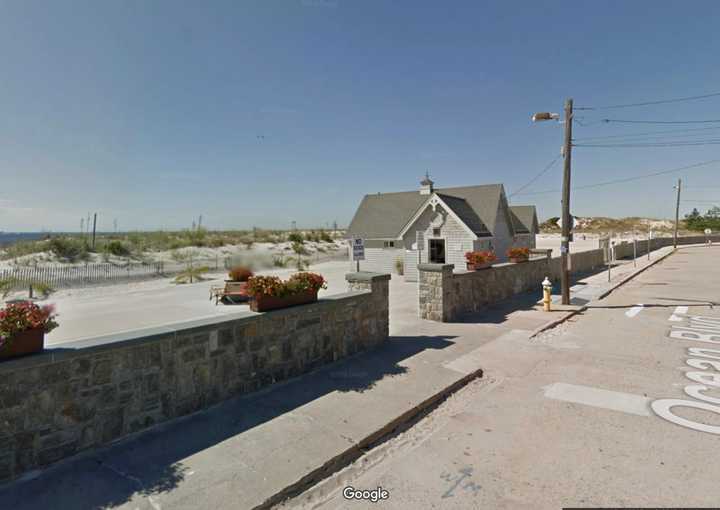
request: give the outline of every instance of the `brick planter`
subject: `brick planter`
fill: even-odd
[[[298,305],[312,303],[317,301],[317,291],[313,292],[309,291],[303,293],[295,294],[288,296],[281,297],[271,296],[259,296],[253,297],[250,303],[251,310],[257,312],[263,312],[271,310],[285,308]]]
[[[0,349],[0,360],[4,360],[41,352],[44,350],[44,332],[42,328],[37,328],[24,331],[10,338],[8,342]]]

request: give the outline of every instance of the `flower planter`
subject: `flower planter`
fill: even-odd
[[[309,292],[300,293],[282,297],[262,295],[254,297],[250,302],[250,307],[252,311],[261,312],[315,302],[316,302],[318,291],[307,291]]]
[[[10,338],[0,349],[0,360],[9,359],[35,353],[42,352],[44,348],[44,333],[43,328],[36,328],[23,331]]]
[[[469,271],[475,271],[490,268],[493,264],[488,262],[487,263],[479,264],[466,263],[467,269]]]
[[[529,258],[523,257],[510,257],[509,260],[513,263],[521,263],[526,262],[530,259]]]

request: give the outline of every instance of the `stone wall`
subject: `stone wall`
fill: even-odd
[[[491,303],[497,302],[533,288],[538,288],[545,276],[550,274],[548,258],[539,258],[523,263],[507,263],[497,264],[488,269],[454,274],[452,264],[419,264],[419,317],[426,319],[443,322],[451,322],[458,319],[462,314],[478,311]]]
[[[510,263],[495,264],[491,268],[479,271],[454,273],[454,266],[450,264],[422,264],[418,265],[419,279],[419,317],[426,319],[444,322],[456,321],[463,314],[478,311],[490,304],[506,299],[516,294],[533,289],[540,291],[540,283],[546,276],[553,280],[560,279],[561,258],[539,255],[527,262],[518,264]],[[597,249],[584,252],[571,253],[571,272],[584,273],[605,266],[603,250]]]
[[[454,272],[455,266],[451,264],[418,264],[419,301],[418,305],[419,317],[435,321],[448,322],[456,320],[463,314],[478,311],[490,304],[531,289],[536,289],[540,300],[540,283],[546,276],[555,281],[560,279],[561,257],[549,258],[541,254],[527,262],[518,264],[507,263],[494,265],[489,269],[473,272]],[[603,248],[579,252],[572,252],[570,267],[572,273],[585,273],[607,267]],[[632,257],[633,251],[632,243],[615,244],[615,259]],[[686,236],[678,238],[678,245],[701,244],[705,242],[705,236]],[[673,238],[652,239],[650,246],[651,250],[673,245]],[[647,254],[647,241],[638,241],[637,255]],[[720,242],[720,236],[711,236],[714,242]],[[537,254],[543,250],[536,250]]]
[[[325,364],[380,344],[387,338],[389,322],[388,292],[390,276],[372,273],[347,274],[350,289],[348,293],[322,298],[316,303],[263,313],[241,312],[231,315],[59,345],[36,355],[0,362],[0,481],[12,479],[27,471],[42,467],[86,449],[96,447],[162,422],[198,411],[230,397],[255,391],[267,385],[305,373]]]

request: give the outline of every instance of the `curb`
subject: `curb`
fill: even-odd
[[[653,261],[649,264],[631,273],[626,277],[606,290],[593,301],[597,301],[606,297],[614,291],[646,270],[665,259],[676,252],[677,248],[673,250]],[[572,311],[561,317],[545,324],[536,329],[530,334],[529,339],[533,338],[539,334],[555,327],[563,323],[572,317],[587,310],[589,304],[585,304],[580,309]]]
[[[565,315],[546,323],[532,331],[528,338],[532,339],[539,334],[545,331],[553,328],[563,323],[572,317],[576,315],[581,313],[587,309],[587,305],[583,305],[581,308],[566,313]]]
[[[634,278],[649,268],[662,261],[677,251],[677,248],[676,248],[647,265],[640,269],[632,273],[622,280],[608,289],[596,298],[596,300],[603,299],[615,290],[626,283]]]
[[[255,506],[252,510],[264,510],[269,509],[288,499],[293,498],[301,494],[311,487],[346,467],[369,451],[402,432],[413,425],[438,406],[453,394],[474,380],[483,377],[483,369],[478,369],[457,380],[409,410],[398,416],[381,428],[370,434],[354,445],[304,476],[297,481],[274,494],[259,505]]]

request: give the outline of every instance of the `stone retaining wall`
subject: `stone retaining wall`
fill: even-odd
[[[494,265],[488,269],[472,272],[454,272],[455,267],[451,264],[419,264],[418,269],[419,301],[418,305],[419,317],[435,321],[448,322],[456,320],[463,314],[478,311],[490,304],[531,289],[537,289],[539,300],[541,296],[540,282],[547,276],[554,281],[560,280],[561,257],[550,258],[541,254],[544,250],[534,250],[536,257],[527,262],[518,264],[507,263]],[[570,269],[572,273],[585,273],[606,266],[604,249],[596,249],[580,252],[571,252]],[[633,257],[633,243],[621,243],[614,246],[615,259]],[[706,236],[679,236],[677,245],[701,244],[706,242]],[[649,248],[653,250],[673,245],[673,237],[652,239]],[[646,241],[637,241],[637,255],[646,254],[648,245]],[[711,239],[715,242],[720,242],[720,236],[712,235]]]
[[[478,311],[492,303],[500,301],[527,290],[537,289],[540,294],[540,284],[546,276],[553,280],[560,279],[561,257],[550,258],[542,255],[527,262],[517,264],[513,263],[496,264],[490,268],[478,271],[454,273],[454,266],[450,264],[422,264],[418,265],[419,277],[419,317],[426,319],[444,322],[456,321],[463,314]],[[603,249],[597,249],[584,252],[571,253],[571,272],[587,272],[605,265]]]
[[[305,373],[325,364],[378,345],[388,338],[389,318],[388,293],[390,276],[372,273],[347,274],[349,293],[322,298],[316,303],[264,313],[240,312],[232,315],[76,342],[64,343],[33,356],[0,362],[0,481],[12,479],[27,471],[47,465],[86,449],[96,447],[162,422],[195,412],[234,396],[255,391],[267,385]]]

